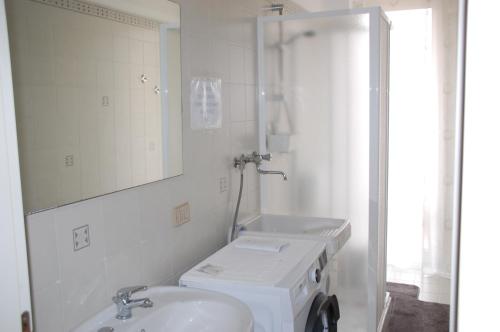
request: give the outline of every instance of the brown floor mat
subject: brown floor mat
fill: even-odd
[[[449,306],[443,304],[420,301],[418,299],[419,288],[415,286],[411,285],[388,283],[387,288],[391,295],[391,304],[386,318],[386,322],[384,332],[449,332]]]

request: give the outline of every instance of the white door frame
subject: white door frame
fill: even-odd
[[[464,125],[465,99],[465,71],[466,65],[465,61],[467,24],[467,12],[468,0],[458,0],[459,14],[458,22],[457,73],[457,81],[455,125],[455,144],[454,151],[455,155],[454,164],[453,211],[452,221],[453,225],[452,230],[452,246],[450,300],[450,325],[449,332],[458,332],[459,275],[461,218],[462,208],[462,187],[463,165]]]
[[[17,332],[22,330],[21,321],[21,316],[24,311],[31,312],[30,293],[25,230],[22,200],[17,138],[10,57],[4,0],[0,0],[0,268],[2,277],[0,283],[0,293],[2,297],[0,304],[0,330]]]

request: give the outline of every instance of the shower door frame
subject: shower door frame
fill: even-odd
[[[381,329],[388,303],[386,296],[385,282],[386,278],[387,216],[387,180],[388,168],[387,161],[381,163],[380,152],[388,154],[388,123],[389,67],[390,21],[380,6],[379,7],[363,8],[294,14],[283,16],[258,16],[257,21],[257,56],[258,78],[257,82],[258,100],[258,134],[259,154],[267,153],[266,140],[266,131],[267,113],[265,96],[266,92],[265,60],[264,55],[264,25],[268,23],[319,18],[333,18],[345,16],[368,15],[369,19],[369,157],[369,225],[368,251],[372,248],[378,248],[377,255],[369,254],[368,273],[367,283],[368,287],[368,331],[376,331]],[[387,72],[385,73],[387,80],[387,87],[385,91],[381,91],[380,83],[382,74],[381,57],[381,24],[383,20],[387,25]],[[260,202],[261,212],[266,206],[266,195],[264,191],[264,177],[260,177]],[[385,118],[381,118],[381,97],[384,93],[386,100]],[[381,123],[385,123],[385,132],[381,132]],[[380,265],[379,255],[383,255],[383,261]],[[380,214],[381,208],[383,212],[381,219]],[[378,285],[382,280],[382,286]]]

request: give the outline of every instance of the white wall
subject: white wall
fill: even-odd
[[[66,331],[111,303],[111,296],[119,287],[136,284],[176,284],[177,278],[194,264],[219,248],[224,244],[232,213],[238,185],[237,174],[231,166],[233,156],[257,149],[255,86],[256,77],[255,36],[255,17],[266,2],[242,0],[182,0],[181,4],[181,33],[183,92],[183,139],[184,175],[177,177],[32,215],[27,218],[36,328],[38,332]],[[194,76],[221,77],[223,82],[223,128],[212,131],[192,131],[189,127],[189,81]],[[241,208],[243,215],[259,211],[259,190],[255,172],[249,167]],[[91,247],[73,252],[72,229],[89,224],[91,237]],[[179,227],[172,227],[172,208],[188,200],[191,206],[191,222]],[[219,178],[229,178],[230,190],[219,193]]]
[[[500,182],[500,157],[497,151],[500,140],[500,117],[497,79],[500,75],[500,48],[487,37],[492,33],[492,22],[497,22],[500,5],[499,1],[468,1],[465,96],[463,185],[461,230],[460,235],[460,252],[458,306],[458,332],[477,331],[490,331],[498,329],[498,299],[500,294],[498,254],[500,250],[500,212],[498,207]]]

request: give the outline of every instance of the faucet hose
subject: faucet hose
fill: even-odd
[[[241,168],[240,171],[240,181],[239,192],[236,207],[233,221],[231,231],[230,242],[234,241],[237,236],[237,222],[241,200],[243,187],[243,176],[244,178],[243,172],[243,168]]]

